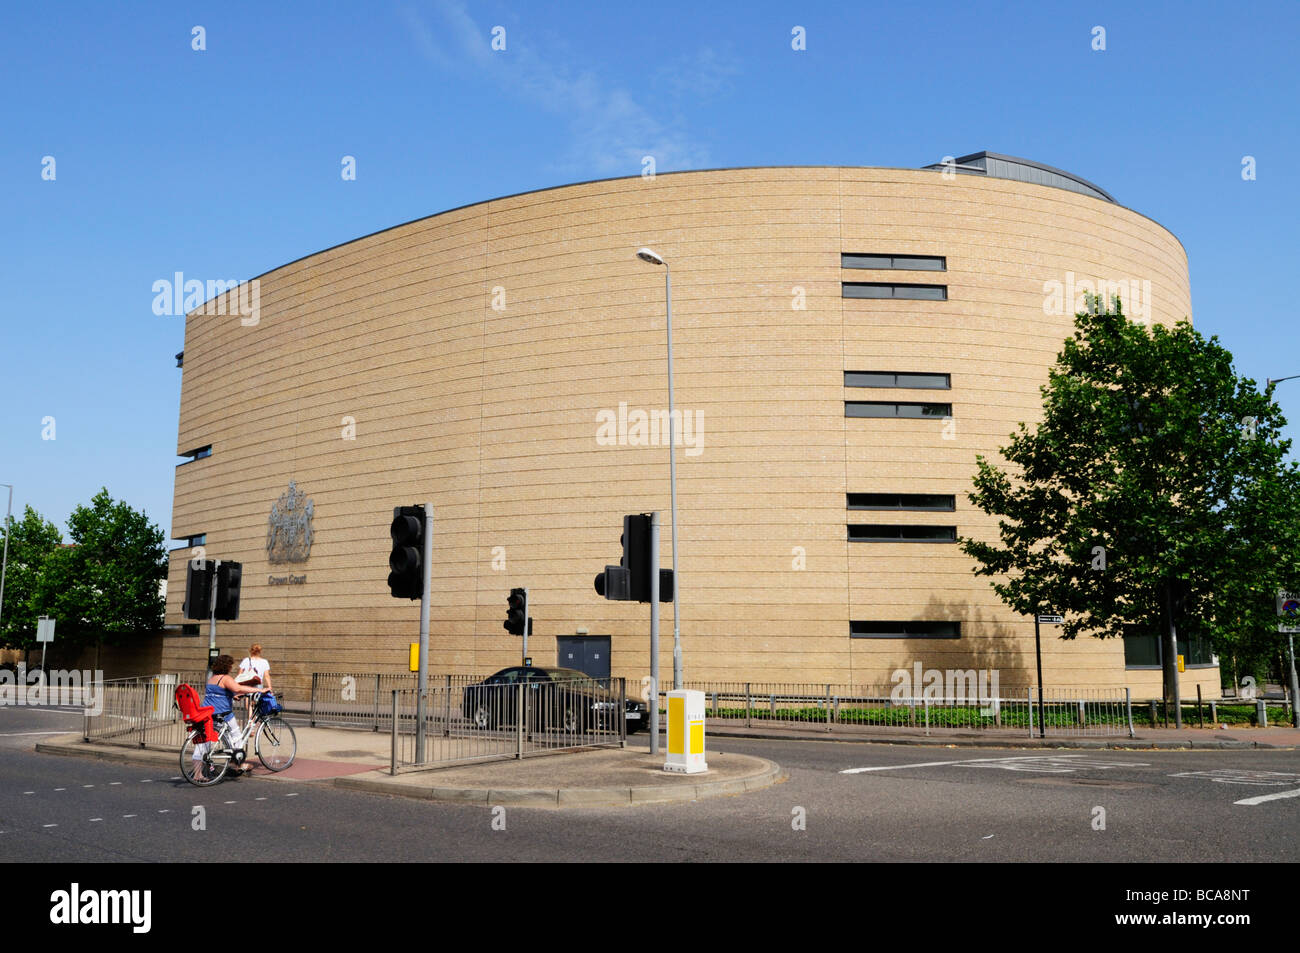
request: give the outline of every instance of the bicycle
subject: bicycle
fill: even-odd
[[[190,727],[180,752],[180,764],[182,775],[188,782],[197,786],[207,786],[222,781],[232,764],[242,766],[246,759],[246,748],[251,738],[257,758],[271,772],[280,772],[291,766],[296,757],[296,735],[292,726],[281,717],[279,711],[271,711],[263,702],[263,693],[254,693],[254,715],[241,730],[232,732],[229,718],[219,726],[217,742],[195,742],[200,733],[197,725]],[[207,745],[207,749],[198,758],[194,757],[195,747],[201,744]]]

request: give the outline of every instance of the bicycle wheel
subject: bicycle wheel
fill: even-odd
[[[180,753],[180,766],[182,775],[188,782],[197,786],[206,786],[217,783],[223,779],[230,765],[230,753],[224,750],[219,743],[210,743],[207,755],[197,760],[194,757],[195,742],[192,735],[186,739]]]
[[[296,736],[291,725],[279,716],[272,716],[261,723],[257,730],[255,746],[257,755],[262,764],[270,771],[277,772],[284,770],[292,764],[296,756]]]

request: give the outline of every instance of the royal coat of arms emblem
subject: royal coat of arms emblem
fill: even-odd
[[[312,519],[314,514],[314,503],[298,490],[294,481],[290,481],[287,491],[273,504],[268,522],[268,532],[266,546],[269,562],[273,564],[305,562],[308,558],[313,539]]]

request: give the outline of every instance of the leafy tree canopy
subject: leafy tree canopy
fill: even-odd
[[[1221,652],[1276,637],[1275,589],[1295,589],[1300,576],[1300,471],[1283,461],[1290,444],[1279,437],[1285,422],[1269,388],[1263,393],[1234,371],[1231,355],[1214,338],[1206,339],[1186,323],[1148,328],[1125,317],[1118,299],[1109,310],[1094,299],[1076,318],[1076,332],[1064,346],[1043,390],[1043,421],[1033,432],[1023,422],[1002,454],[1011,466],[1004,471],[980,456],[970,501],[999,520],[999,542],[963,538],[960,543],[1005,603],[1020,614],[1053,611],[1066,615],[1062,638],[1158,632],[1167,627],[1167,604],[1172,606],[1180,637],[1210,637]]]
[[[116,645],[129,635],[157,632],[163,625],[164,603],[159,584],[166,577],[167,563],[164,533],[143,514],[112,498],[104,488],[86,505],[76,507],[68,520],[70,545],[61,547],[57,531],[28,507],[23,521],[15,525],[10,554],[12,572],[15,548],[24,551],[23,615],[14,615],[15,629],[10,629],[10,594],[6,583],[4,637],[9,644],[28,648],[33,640],[37,615],[48,615],[57,619],[56,642],[61,648],[100,641]]]

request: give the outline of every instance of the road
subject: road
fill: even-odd
[[[791,779],[766,791],[681,805],[574,810],[506,809],[452,806],[337,790],[322,782],[233,778],[211,789],[194,789],[169,769],[35,754],[30,747],[46,733],[78,729],[79,715],[63,709],[0,708],[0,861],[221,862],[256,854],[273,861],[767,861],[1218,862],[1295,861],[1300,847],[1300,751],[1031,751],[865,745],[837,742],[717,740],[718,749],[766,756],[787,767]]]

